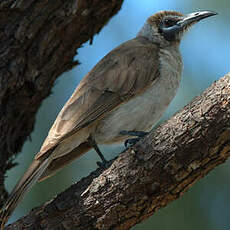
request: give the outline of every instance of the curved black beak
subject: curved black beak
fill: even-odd
[[[164,36],[167,40],[171,40],[175,39],[175,35],[178,34],[183,31],[186,31],[187,28],[201,20],[211,16],[217,15],[217,13],[210,11],[201,11],[197,12],[191,13],[180,17],[176,24],[170,27],[164,28],[162,28],[163,33],[164,31]]]
[[[216,12],[208,11],[198,11],[200,12],[196,12],[188,14],[183,17],[182,18],[182,19],[177,22],[177,25],[182,28],[189,26],[200,21],[201,20],[211,16],[217,15],[217,13]]]

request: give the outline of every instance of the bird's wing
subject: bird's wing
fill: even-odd
[[[81,129],[91,124],[96,120],[103,118],[107,114],[122,103],[126,102],[131,98],[141,93],[149,87],[159,75],[158,49],[156,45],[152,43],[145,38],[141,37],[137,37],[121,45],[112,51],[101,60],[83,79],[71,97],[67,102],[59,114],[50,131],[40,151],[35,158],[37,159],[44,155],[49,150],[66,138],[72,135]]]

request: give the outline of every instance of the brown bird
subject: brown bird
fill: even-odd
[[[161,11],[148,18],[135,39],[130,40],[122,44],[113,50],[102,59],[83,79],[63,108],[57,117],[51,129],[40,150],[36,155],[32,164],[13,190],[3,208],[1,213],[2,223],[2,230],[5,224],[19,202],[36,181],[45,179],[64,166],[91,149],[94,148],[105,164],[106,161],[97,145],[121,142],[132,136],[142,136],[153,127],[160,118],[176,94],[180,82],[182,69],[182,61],[179,46],[182,37],[190,26],[201,20],[210,16],[216,15],[216,13],[208,11],[203,11],[184,15],[180,13],[172,11]],[[127,142],[132,144],[132,140]]]

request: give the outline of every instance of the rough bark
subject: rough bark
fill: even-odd
[[[97,170],[59,195],[51,202],[35,209],[27,216],[21,219],[10,226],[6,229],[77,229],[81,230],[92,229],[128,229],[137,223],[148,217],[161,208],[165,206],[170,202],[180,197],[195,183],[218,165],[224,163],[230,155],[230,73],[208,88],[202,95],[197,97],[188,105],[131,148],[128,149],[117,158],[108,169],[103,172]]]
[[[12,159],[21,149],[24,142],[33,129],[35,120],[36,113],[43,99],[49,95],[55,79],[62,73],[70,69],[79,63],[73,60],[77,49],[85,42],[93,37],[121,7],[123,0],[69,0],[65,1],[59,0],[52,1],[38,0],[5,0],[0,2],[0,160],[0,205],[7,195],[3,185],[4,177],[5,172],[13,166]]]

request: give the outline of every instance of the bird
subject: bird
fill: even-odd
[[[135,38],[123,43],[103,57],[81,81],[72,95],[66,103],[58,115],[38,153],[36,154],[32,163],[26,172],[18,182],[9,196],[1,211],[2,230],[19,202],[28,191],[37,181],[41,181],[54,174],[54,173],[93,148],[99,155],[102,161],[98,166],[103,166],[107,161],[97,145],[120,143],[126,141],[126,144],[132,144],[148,133],[159,120],[174,97],[180,84],[183,66],[183,63],[179,48],[182,37],[191,26],[201,20],[217,14],[211,11],[200,11],[188,14],[184,14],[174,11],[160,11],[149,17],[144,24]]]

